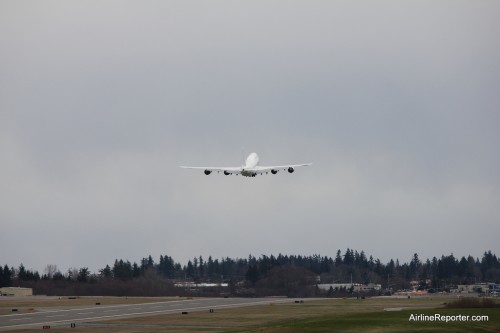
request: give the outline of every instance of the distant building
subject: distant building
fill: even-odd
[[[367,284],[352,283],[354,284],[348,283],[335,283],[331,284],[319,284],[317,285],[319,289],[328,291],[331,287],[334,291],[337,290],[350,290],[352,286],[354,292],[366,292],[376,290],[376,291],[381,290],[381,285],[379,284],[375,284],[371,283]]]
[[[10,287],[2,287],[4,288],[0,288],[0,295],[5,296],[32,296],[33,294],[32,288],[11,287]]]
[[[377,291],[382,289],[381,284],[378,284],[370,283],[368,284],[359,284],[354,286],[354,290],[352,290],[356,292],[359,291],[364,292],[373,291]]]
[[[335,283],[331,284],[319,284],[317,285],[319,289],[328,291],[331,287],[334,290],[348,290],[355,284],[347,283]]]
[[[205,288],[224,287],[224,288],[228,287],[228,283],[203,283],[185,282],[179,282],[174,284],[175,287],[192,288]]]
[[[496,292],[500,291],[500,285],[492,283],[476,283],[478,284],[462,285],[458,285],[457,290],[455,291],[462,293],[481,293]]]
[[[500,292],[500,284],[496,284],[492,283],[490,284],[489,285],[490,291],[495,292]]]

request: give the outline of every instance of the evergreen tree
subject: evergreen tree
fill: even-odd
[[[129,279],[133,277],[133,275],[132,264],[127,260],[125,263],[121,258],[119,261],[115,259],[115,263],[112,270],[114,278],[125,280]]]
[[[340,266],[343,262],[341,254],[341,250],[339,249],[337,252],[335,259],[335,265],[336,267]]]
[[[195,270],[193,265],[191,261],[192,260],[189,260],[187,265],[186,272],[186,276],[190,278],[194,278],[195,274]]]
[[[387,265],[386,268],[386,273],[388,276],[392,276],[394,273],[395,268],[395,264],[392,258]]]
[[[86,267],[82,267],[84,268],[80,268],[77,278],[77,281],[80,282],[87,282],[90,275],[90,272],[88,268]]]
[[[253,286],[258,280],[259,278],[259,270],[256,264],[252,264],[250,265],[249,266],[247,272],[245,275],[246,280],[251,282]]]
[[[105,278],[107,279],[112,278],[113,274],[111,269],[109,265],[106,265],[106,267],[102,269],[99,270],[99,274],[101,278]]]
[[[7,265],[4,265],[3,270],[1,266],[0,267],[0,287],[8,287],[12,286],[12,279],[13,273]]]
[[[26,281],[27,279],[27,275],[26,270],[23,264],[21,263],[18,270],[17,277],[18,279],[22,281]]]
[[[205,266],[204,266],[205,264],[201,255],[199,257],[199,274],[200,278],[204,278],[205,276]]]
[[[354,252],[348,248],[347,249],[345,253],[343,263],[346,265],[350,265],[354,264],[355,259],[354,254]]]
[[[136,262],[135,261],[132,265],[132,277],[136,278],[139,277],[144,273]]]
[[[419,258],[417,253],[414,253],[414,255],[410,263],[409,268],[409,277],[412,279],[418,280],[418,278],[417,274],[421,265]]]
[[[214,278],[215,271],[214,262],[211,256],[209,256],[207,264],[207,272],[209,280]]]

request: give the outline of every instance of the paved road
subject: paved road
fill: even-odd
[[[138,304],[114,305],[100,305],[80,307],[70,307],[62,309],[39,308],[37,312],[18,314],[0,315],[0,331],[11,330],[25,328],[35,328],[47,325],[60,327],[65,326],[69,327],[71,323],[80,323],[93,321],[131,317],[137,317],[147,315],[177,313],[193,311],[207,311],[210,309],[215,309],[250,306],[254,305],[285,302],[294,302],[294,299],[278,298],[197,298],[191,299]]]

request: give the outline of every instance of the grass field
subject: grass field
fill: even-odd
[[[444,308],[444,304],[456,298],[443,297],[401,298],[387,298],[380,297],[364,299],[345,299],[307,300],[302,304],[289,303],[277,304],[218,310],[211,314],[207,311],[190,313],[186,315],[178,314],[160,315],[81,324],[77,329],[64,328],[53,328],[50,332],[121,332],[125,333],[140,332],[268,332],[272,333],[295,332],[428,332],[500,332],[500,308],[456,309]],[[409,320],[411,314],[423,315],[488,315],[489,321],[436,322],[414,321]],[[19,332],[38,332],[39,330],[24,330]]]

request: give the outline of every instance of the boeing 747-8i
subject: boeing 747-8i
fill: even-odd
[[[197,169],[204,170],[205,175],[209,175],[214,171],[218,172],[222,172],[226,175],[240,175],[248,177],[254,177],[257,175],[268,174],[269,172],[272,174],[277,174],[281,170],[290,172],[288,173],[293,173],[296,167],[307,166],[311,165],[313,163],[298,164],[275,166],[259,166],[259,156],[255,153],[251,153],[247,158],[244,165],[240,167],[197,167],[181,166],[181,168],[192,169]]]

